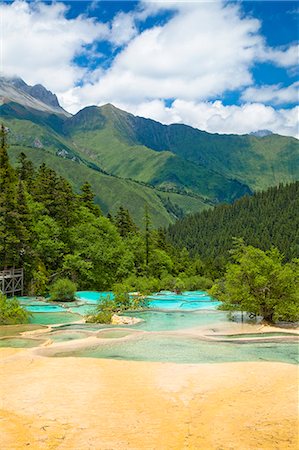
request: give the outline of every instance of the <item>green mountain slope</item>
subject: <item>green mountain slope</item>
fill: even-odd
[[[81,185],[88,179],[96,195],[95,199],[105,214],[109,212],[115,213],[121,205],[129,209],[129,210],[137,224],[142,225],[143,223],[144,206],[147,202],[152,219],[153,225],[156,227],[164,226],[172,222],[181,214],[186,214],[204,209],[210,207],[199,198],[180,194],[163,192],[148,186],[144,186],[135,182],[104,174],[93,169],[79,162],[59,157],[42,149],[38,148],[11,146],[9,152],[11,160],[15,165],[19,154],[23,151],[27,154],[28,158],[32,160],[36,166],[44,163],[69,180],[75,190],[79,192]]]
[[[294,181],[299,178],[299,141],[294,138],[275,135],[266,136],[262,138],[248,135],[243,136],[210,134],[185,125],[177,124],[167,126],[151,120],[138,117],[122,112],[114,122],[115,128],[130,145],[143,145],[159,152],[170,151],[184,159],[202,165],[208,169],[246,184],[253,190],[263,189],[277,183]],[[111,120],[116,116],[115,112],[110,114]]]
[[[243,237],[246,243],[266,250],[275,245],[288,259],[299,256],[299,182],[270,188],[266,191],[257,193],[251,197],[246,196],[238,200],[233,205],[218,205],[214,209],[186,217],[169,227],[167,234],[171,242],[177,245],[186,247],[194,254],[198,254],[204,258],[216,258],[220,256],[226,260],[228,259],[233,237]]]
[[[106,105],[100,108],[94,107],[85,108],[73,117],[65,122],[64,127],[65,134],[70,138],[77,151],[101,166],[105,171],[125,178],[129,178],[172,190],[183,190],[200,194],[214,202],[225,201],[229,202],[250,191],[241,183],[220,174],[198,163],[194,163],[174,154],[171,150],[158,152],[145,145],[138,145],[128,138],[134,124],[135,117],[110,105]]]
[[[0,106],[0,112],[10,130],[10,139],[11,145],[24,145],[28,147],[42,148],[65,158],[79,160],[110,174],[124,178],[139,181],[172,192],[189,193],[202,196],[211,203],[217,203],[223,201],[230,202],[250,191],[248,187],[241,182],[229,178],[207,168],[202,165],[187,160],[169,151],[158,152],[145,146],[128,143],[127,135],[130,130],[131,115],[109,105],[101,108],[93,107],[85,108],[74,116],[70,118],[43,113],[12,103]],[[120,130],[124,126],[123,135]]]

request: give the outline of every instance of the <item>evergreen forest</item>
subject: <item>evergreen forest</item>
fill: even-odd
[[[169,227],[167,231],[167,236],[172,245],[179,247],[186,247],[193,256],[200,255],[203,260],[207,264],[213,265],[215,270],[221,271],[230,258],[229,251],[232,247],[234,237],[243,239],[248,244],[263,250],[269,250],[274,245],[284,256],[286,262],[299,256],[299,181],[289,184],[276,186],[250,196],[245,196],[236,201],[232,205],[224,204],[218,205],[213,209],[185,217]]]

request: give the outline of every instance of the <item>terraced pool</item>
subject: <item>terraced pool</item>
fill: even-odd
[[[102,299],[113,296],[110,292],[81,291],[76,293],[77,300],[71,303],[57,304],[30,297],[24,297],[19,300],[31,313],[30,324],[11,327],[0,327],[0,336],[7,337],[0,340],[0,346],[21,347],[37,347],[50,338],[52,344],[40,350],[45,356],[68,357],[72,356],[147,361],[166,361],[180,363],[195,363],[251,361],[280,361],[294,364],[298,363],[298,345],[297,334],[281,331],[257,333],[258,325],[253,326],[252,332],[247,332],[242,323],[231,324],[225,312],[216,311],[220,302],[210,297],[204,291],[186,292],[180,295],[169,292],[163,292],[148,297],[149,308],[142,311],[127,312],[122,314],[141,319],[141,322],[134,325],[120,325],[84,324],[84,315],[89,314]],[[20,335],[22,331],[54,324],[54,328],[34,339]],[[240,314],[234,314],[237,322],[241,320]],[[80,348],[74,344],[75,340],[80,340]],[[89,340],[83,341],[89,337],[98,338]]]

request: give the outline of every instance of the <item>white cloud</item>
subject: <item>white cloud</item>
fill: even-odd
[[[285,50],[266,47],[264,39],[260,32],[260,22],[253,18],[247,18],[242,16],[238,5],[219,2],[204,3],[164,2],[154,3],[144,2],[135,14],[136,21],[154,14],[164,9],[174,9],[177,13],[166,24],[145,30],[129,42],[127,46],[115,59],[110,69],[91,85],[85,84],[82,88],[70,93],[72,97],[77,96],[77,104],[85,105],[89,97],[94,102],[120,102],[134,104],[160,99],[174,99],[178,98],[188,101],[201,101],[221,97],[225,92],[243,89],[253,84],[252,68],[257,61],[272,61],[282,66],[289,67],[296,62],[295,45]],[[132,20],[132,13],[127,20]]]
[[[137,106],[125,104],[119,106],[135,114],[156,120],[166,124],[175,123],[183,123],[211,133],[236,134],[244,134],[263,129],[267,129],[275,133],[283,135],[299,137],[298,120],[299,108],[295,107],[291,109],[281,109],[277,110],[270,106],[266,106],[260,103],[250,103],[239,106],[233,105],[224,106],[221,101],[209,102],[197,102],[181,100],[175,100],[170,107],[166,107],[163,101],[156,101],[144,103]]]
[[[129,42],[132,38],[136,36],[137,30],[135,23],[135,19],[133,14],[120,12],[114,18],[112,22],[111,28],[111,32],[110,41],[117,46],[121,46]]]
[[[271,62],[280,67],[287,68],[291,68],[298,65],[299,61],[299,50],[298,45],[290,45],[292,46],[280,49],[275,49],[267,47],[262,47],[258,55],[257,56],[261,61],[266,62]]]
[[[30,83],[40,83],[59,94],[72,87],[85,75],[85,70],[73,63],[74,57],[84,50],[84,46],[92,44],[96,40],[105,38],[109,33],[109,29],[106,25],[99,23],[92,19],[81,16],[74,19],[67,19],[65,15],[68,8],[62,3],[45,4],[41,2],[29,3],[17,1],[11,4],[1,4],[0,11],[2,22],[2,31],[1,71],[7,74],[20,76]]]
[[[253,101],[257,102],[270,103],[275,105],[290,104],[297,104],[299,99],[299,82],[296,82],[287,87],[281,87],[281,85],[265,85],[257,88],[253,87],[247,88],[244,92],[242,96],[242,100],[247,101]]]

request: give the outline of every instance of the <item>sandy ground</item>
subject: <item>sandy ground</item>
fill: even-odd
[[[38,356],[29,349],[4,349],[0,350],[1,363],[0,378],[0,428],[0,446],[2,450],[28,449],[98,450],[131,449],[167,450],[200,449],[232,450],[269,449],[286,450],[299,448],[297,429],[298,422],[297,383],[298,370],[294,365],[279,363],[233,363],[200,365],[106,360],[81,358],[49,358]]]

